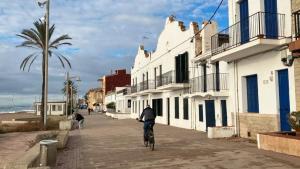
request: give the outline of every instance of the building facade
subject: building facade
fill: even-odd
[[[159,37],[156,50],[155,52],[149,52],[142,46],[139,47],[131,73],[131,94],[132,99],[131,112],[132,118],[137,118],[148,104],[154,109],[157,114],[156,122],[173,126],[204,131],[206,131],[208,127],[223,126],[220,114],[222,108],[216,107],[216,112],[214,107],[215,99],[218,105],[227,99],[226,87],[221,87],[219,82],[226,83],[222,80],[215,83],[215,80],[220,80],[220,72],[226,72],[226,63],[220,63],[217,70],[209,64],[208,57],[211,50],[211,41],[210,37],[217,32],[217,26],[215,22],[204,22],[202,27],[206,26],[200,34],[198,23],[192,22],[187,29],[182,21],[176,21],[173,16],[166,18],[165,26]],[[227,118],[227,108],[224,106],[226,114]],[[208,112],[209,118],[206,115]]]
[[[224,61],[228,63],[229,83],[229,112],[233,112],[236,129],[241,137],[252,138],[256,138],[256,134],[260,132],[281,131],[287,131],[291,130],[288,122],[288,114],[296,108],[295,99],[295,92],[294,66],[287,67],[283,61],[290,54],[287,46],[290,41],[291,31],[291,0],[284,1],[280,0],[228,0],[229,14],[229,27],[218,33],[212,36],[212,55],[211,62]]]
[[[128,87],[117,87],[116,90],[116,111],[117,113],[121,113],[130,114],[131,112],[131,100],[130,93],[131,95],[131,90],[130,86]]]
[[[293,40],[289,45],[290,52],[292,53],[290,60],[290,64],[295,66],[294,67],[295,85],[296,105],[296,110],[299,111],[300,111],[300,58],[299,60],[300,56],[300,1],[298,0],[292,0],[292,36]],[[289,61],[287,57],[287,62]]]
[[[114,91],[116,87],[121,87],[125,86],[130,85],[131,79],[131,75],[126,73],[126,69],[119,69],[121,70],[116,70],[114,74],[104,76],[100,79],[99,80],[101,84],[104,95],[105,95],[109,92]]]
[[[47,115],[54,115],[56,116],[61,115],[65,115],[66,109],[66,102],[64,101],[54,101],[52,102],[48,102],[47,109]],[[36,102],[35,104],[35,108],[37,116],[40,116],[41,110],[41,102]]]

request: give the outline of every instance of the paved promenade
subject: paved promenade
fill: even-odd
[[[86,116],[86,124],[85,129],[72,131],[69,143],[68,148],[63,151],[59,152],[58,166],[56,169],[96,169],[108,168],[133,169],[150,168],[161,169],[165,168],[180,169],[184,168],[195,169],[300,169],[300,158],[285,155],[266,151],[261,151],[257,149],[255,144],[239,140],[228,140],[224,139],[216,140],[207,139],[206,134],[194,131],[161,125],[154,126],[156,141],[156,150],[152,152],[145,148],[142,144],[142,123],[139,123],[134,120],[116,120],[100,115]]]

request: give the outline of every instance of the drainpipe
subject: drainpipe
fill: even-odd
[[[234,61],[234,80],[235,96],[235,134],[239,136],[240,136],[240,132],[239,115],[239,91],[238,86],[239,88],[238,81],[238,61]]]

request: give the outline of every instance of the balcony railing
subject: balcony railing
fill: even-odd
[[[154,80],[146,80],[143,82],[139,83],[138,88],[139,93],[141,91],[149,90],[150,89],[154,89],[155,87]]]
[[[188,72],[184,75],[181,76],[183,77],[176,77],[176,71],[172,70],[172,71],[167,72],[161,75],[162,76],[157,76],[156,79],[156,87],[164,86],[167,85],[177,83],[189,83],[189,72]]]
[[[191,91],[192,93],[199,92],[215,91],[219,91],[228,90],[228,83],[227,85],[228,74],[226,73],[217,73],[219,74],[214,73],[212,74],[208,74],[205,76],[200,76],[192,79],[191,82]]]
[[[131,93],[136,93],[137,91],[137,85],[133,85],[135,86],[131,86]]]
[[[297,41],[300,37],[300,10],[293,13],[294,21],[294,23],[295,37]]]
[[[245,18],[231,26],[223,30],[216,34],[211,37],[212,53],[214,55],[239,46],[241,45],[260,38],[267,39],[279,39],[285,37],[284,29],[285,27],[285,15],[283,14],[273,13],[259,12]]]

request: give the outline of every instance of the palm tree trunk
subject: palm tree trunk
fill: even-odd
[[[44,127],[44,106],[48,106],[46,105],[44,105],[45,95],[45,64],[44,55],[43,53],[42,66],[42,95],[41,106],[40,121],[40,125],[41,129],[44,129],[45,131],[46,127],[45,125]]]

